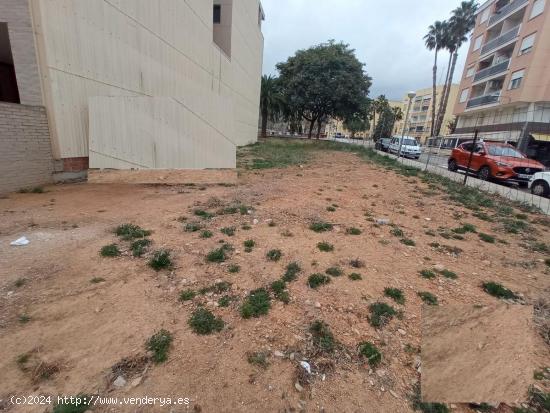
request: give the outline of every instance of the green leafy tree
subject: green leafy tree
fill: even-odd
[[[311,138],[314,127],[317,123],[317,138],[320,134],[321,124],[329,118],[344,119],[354,113],[359,112],[366,101],[371,82],[370,78],[364,71],[363,65],[355,55],[355,51],[345,44],[331,41],[304,50],[300,50],[286,61],[277,65],[282,92],[285,101],[288,106],[287,110],[295,116],[299,115],[309,123],[309,138]]]
[[[436,21],[434,24],[429,26],[428,33],[424,36],[425,44],[428,50],[434,50],[435,52],[433,71],[432,114],[431,131],[431,135],[433,138],[436,122],[436,112],[437,96],[436,92],[437,84],[438,54],[441,49],[445,47],[445,41],[448,30],[448,23],[445,21]]]
[[[262,120],[261,129],[261,135],[264,139],[267,134],[267,128],[268,120],[275,120],[283,111],[284,104],[282,96],[280,92],[277,78],[271,76],[263,75],[261,81],[261,88],[260,107]]]
[[[377,114],[380,121],[380,116],[384,111],[388,109],[389,103],[384,94],[379,96],[371,102],[371,119],[373,123],[372,131],[376,132],[377,126]]]
[[[449,65],[441,102],[438,113],[434,135],[438,136],[440,133],[448,103],[452,81],[458,57],[458,51],[463,44],[468,40],[468,34],[472,31],[475,26],[475,21],[478,4],[473,0],[462,1],[461,5],[453,11],[448,26],[445,37],[445,46],[449,52]]]
[[[371,100],[369,98],[362,107],[361,107],[359,111],[348,115],[344,118],[343,126],[351,133],[352,138],[354,138],[356,133],[361,132],[367,131],[370,126],[369,116]]]
[[[403,114],[401,108],[397,107],[391,107],[388,102],[385,106],[380,109],[379,120],[374,133],[374,140],[377,141],[383,138],[387,138],[391,137],[396,122],[403,119]]]

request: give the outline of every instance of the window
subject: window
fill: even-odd
[[[488,20],[490,12],[490,8],[486,8],[481,15],[480,24],[483,23]]]
[[[524,70],[521,70],[517,71],[512,74],[509,89],[516,89],[520,87],[524,74]]]
[[[217,24],[221,24],[221,5],[214,5],[213,10],[213,23]]]
[[[0,101],[12,103],[20,103],[16,74],[15,69],[10,41],[7,23],[0,23]]]
[[[475,39],[474,46],[473,50],[476,51],[479,49],[480,49],[482,43],[483,37],[483,35],[480,35]]]
[[[521,55],[529,53],[532,49],[533,48],[535,39],[536,33],[534,33],[524,38],[521,45],[519,53],[519,55]]]
[[[463,103],[468,99],[469,89],[463,89],[460,96],[460,103]]]
[[[531,11],[530,19],[532,19],[543,13],[545,5],[545,0],[535,0]]]
[[[474,75],[475,71],[475,66],[471,66],[467,69],[466,76],[466,77],[470,77]]]

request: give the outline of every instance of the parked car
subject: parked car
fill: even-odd
[[[529,182],[529,188],[531,189],[531,193],[539,196],[550,197],[550,171],[541,172],[535,173]]]
[[[384,152],[388,152],[390,143],[391,142],[391,138],[381,138],[380,140],[379,138],[375,145],[375,148]]]
[[[397,154],[401,149],[401,156],[419,159],[421,152],[421,148],[415,137],[403,136],[405,137],[392,137],[389,147],[389,153]],[[402,140],[402,144],[400,143]]]
[[[477,142],[474,148],[474,143],[470,141],[464,143],[453,149],[448,161],[448,169],[451,171],[464,170],[468,169],[469,160],[471,155],[470,171],[476,173],[479,179],[486,180],[493,179],[502,182],[514,182],[518,184],[522,187],[527,187],[534,174],[544,171],[545,167],[540,162],[530,159],[524,154],[511,145],[500,142]]]

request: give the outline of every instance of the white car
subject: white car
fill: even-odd
[[[403,138],[403,141],[401,147],[401,156],[419,159],[421,154],[421,148],[418,142],[414,137],[405,136],[403,137],[392,137],[389,147],[389,152],[394,154],[398,154],[400,147],[400,143]]]
[[[529,188],[531,189],[531,193],[539,196],[550,197],[550,171],[541,172],[535,173],[529,182]]]

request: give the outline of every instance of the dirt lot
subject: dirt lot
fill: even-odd
[[[548,265],[550,242],[548,218],[533,213],[496,207],[483,210],[493,223],[473,216],[473,211],[447,199],[448,193],[418,177],[406,177],[347,152],[313,151],[308,163],[273,169],[241,169],[237,185],[195,185],[75,184],[46,187],[46,193],[12,194],[0,201],[0,400],[13,395],[47,394],[190,398],[190,406],[95,406],[93,412],[251,412],[256,411],[413,412],[411,397],[420,382],[421,292],[433,293],[441,307],[448,304],[490,305],[499,301],[481,289],[482,282],[494,281],[515,292],[514,305],[529,304],[550,296],[550,271]],[[287,305],[272,296],[269,314],[244,320],[239,310],[248,293],[280,279],[291,261],[301,264],[297,280],[287,284],[290,301]],[[126,242],[114,235],[113,228],[129,222],[151,231],[152,244],[142,258],[133,258]],[[226,322],[222,331],[207,335],[195,335],[187,320],[201,304]],[[173,338],[166,363],[149,363],[145,342],[161,328],[170,332]],[[533,360],[539,371],[550,365],[549,347],[538,333],[533,338]],[[368,306],[379,301],[391,305],[398,314],[375,327]],[[333,333],[334,346],[327,350],[309,330],[315,320],[323,320]],[[154,250],[169,249],[173,262],[172,268],[156,272],[148,264]],[[340,267],[344,275],[330,277],[330,283],[313,290],[307,283],[311,273],[324,273],[330,267]],[[196,291],[222,281],[231,283],[230,292],[205,291],[182,303],[180,293],[188,289]],[[372,342],[382,355],[380,364],[370,366],[367,358],[358,354],[359,343]],[[231,244],[226,262],[210,263],[204,258],[223,241]],[[53,410],[44,406],[15,407],[0,401],[0,411],[41,412]],[[101,247],[117,242],[122,254],[113,258],[100,256]],[[198,221],[214,236],[201,239],[201,231],[187,233],[185,226]],[[312,222],[321,220],[333,224],[332,231],[318,233],[309,229]],[[214,214],[228,205],[246,206],[241,213]],[[385,296],[385,288],[401,289],[404,301]],[[8,243],[24,235],[31,241],[26,247],[11,247]],[[260,167],[271,165],[244,152],[242,159]],[[283,253],[279,261],[269,260],[265,254],[276,248]],[[316,244],[325,241],[333,246],[333,251],[321,252]],[[217,306],[223,295],[233,297],[228,307]],[[206,219],[194,215],[200,209],[216,215]],[[454,412],[471,411],[467,405],[451,405]],[[221,233],[221,228],[236,227],[233,237]],[[256,241],[250,253],[245,251],[244,240]],[[494,241],[484,242],[478,233],[492,234]],[[309,361],[313,374],[306,373],[300,362]],[[512,233],[501,228],[505,221],[518,232]],[[267,360],[251,357],[251,353],[264,353]],[[549,381],[532,379],[540,389]],[[466,223],[476,227],[452,232]],[[231,265],[240,265],[240,272],[229,272]],[[120,375],[124,380],[119,388],[113,383]],[[377,224],[377,219],[388,219],[391,225]],[[361,274],[361,280],[349,279],[351,273]],[[498,411],[513,411],[503,405]]]

